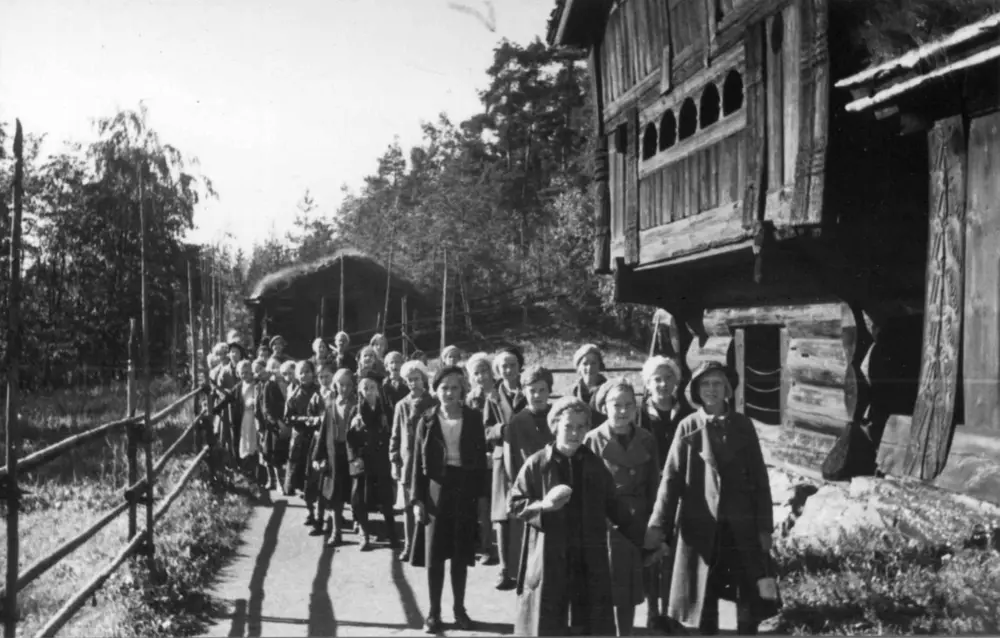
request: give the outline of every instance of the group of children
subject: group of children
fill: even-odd
[[[748,420],[731,410],[734,379],[726,367],[713,363],[694,372],[681,395],[682,371],[674,359],[652,356],[642,368],[643,396],[624,379],[606,379],[602,350],[589,343],[575,352],[573,362],[579,376],[571,394],[590,408],[589,430],[582,444],[603,461],[615,484],[615,498],[636,517],[648,521],[647,546],[670,545],[679,554],[648,567],[637,547],[608,526],[608,555],[617,633],[631,634],[635,605],[647,602],[647,626],[667,631],[678,621],[693,623],[710,633],[717,628],[717,599],[732,592],[726,579],[739,581],[739,591],[747,598],[744,584],[763,577],[760,563],[769,548],[770,494],[756,436],[747,433]],[[416,527],[409,491],[412,479],[414,434],[419,419],[438,404],[429,387],[431,376],[426,357],[418,351],[407,362],[399,352],[386,352],[387,340],[379,334],[352,356],[349,336],[341,331],[330,345],[317,338],[311,359],[291,361],[280,335],[261,345],[253,362],[235,334],[212,352],[212,378],[229,400],[229,409],[219,417],[219,431],[246,471],[258,473],[267,489],[279,488],[286,497],[302,493],[307,513],[305,523],[330,546],[340,546],[348,529],[342,511],[349,502],[361,551],[369,551],[380,538],[408,561]],[[482,413],[491,488],[479,504],[478,562],[499,567],[496,588],[524,594],[522,544],[528,537],[524,520],[511,512],[510,490],[527,461],[556,440],[549,416],[553,376],[544,366],[525,367],[522,352],[510,346],[493,354],[475,353],[465,361],[465,405]],[[720,485],[707,479],[690,486],[689,444],[701,431]],[[439,356],[442,368],[462,365],[463,352],[451,345]],[[404,538],[397,538],[395,522],[397,487],[403,491]],[[704,493],[708,509],[695,511],[689,491],[693,486]],[[757,627],[744,604],[740,632],[752,633]],[[380,535],[368,519],[369,512],[381,512],[385,527]],[[705,511],[723,523],[706,529]],[[684,537],[709,533],[708,545]],[[747,526],[737,523],[748,517],[755,522]],[[743,559],[752,554],[752,570]]]

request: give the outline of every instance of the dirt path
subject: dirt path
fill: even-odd
[[[284,497],[272,491],[272,502],[257,505],[244,539],[245,544],[234,561],[220,576],[220,580],[213,592],[226,611],[204,635],[208,636],[367,636],[380,635],[423,636],[422,623],[427,610],[426,572],[396,560],[386,546],[361,554],[352,533],[344,537],[350,544],[335,550],[324,548],[319,537],[311,537],[303,523],[305,512],[300,499]],[[442,604],[447,636],[479,636],[511,634],[516,593],[494,590],[498,567],[478,566],[470,570],[467,592],[467,609],[477,625],[473,631],[462,632],[452,628],[450,585],[446,582]],[[722,624],[725,633],[735,633],[734,610],[724,606]],[[645,621],[645,605],[637,609],[637,620]]]

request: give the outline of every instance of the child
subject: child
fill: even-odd
[[[429,373],[426,367],[418,361],[409,361],[402,366],[401,373],[409,389],[409,393],[396,405],[394,412],[393,427],[389,450],[394,478],[402,484],[404,492],[404,548],[400,555],[400,560],[407,561],[412,544],[415,525],[410,499],[412,460],[412,444],[417,424],[422,414],[435,405],[435,400],[428,391],[429,383]]]
[[[261,447],[261,460],[267,475],[267,490],[273,490],[279,485],[284,493],[283,468],[287,461],[290,430],[283,422],[285,400],[284,385],[277,362],[273,361],[267,368],[260,369],[259,380],[261,386],[255,407]]]
[[[507,515],[507,495],[506,482],[503,478],[503,412],[500,407],[499,396],[489,356],[484,351],[471,356],[466,365],[467,374],[472,382],[473,388],[466,400],[466,405],[482,413],[487,446],[487,465],[490,470],[491,480],[491,491],[480,501],[480,553],[483,563],[489,565],[501,563],[501,570],[510,572],[506,563],[506,556],[499,555],[493,551],[491,524],[496,520],[506,521]],[[498,523],[496,535],[500,538],[502,531]],[[502,545],[504,553],[507,549],[505,541]]]
[[[384,372],[379,371],[380,367],[385,369],[378,357],[376,350],[371,346],[365,346],[359,351],[358,362],[357,377],[360,383],[360,379],[366,376],[373,375],[380,384],[384,378]]]
[[[686,626],[698,626],[703,634],[718,634],[720,593],[734,591],[737,602],[737,632],[741,635],[756,635],[759,623],[754,607],[763,600],[772,602],[777,592],[773,578],[768,577],[768,561],[773,529],[772,500],[768,474],[754,424],[747,417],[732,410],[730,402],[737,379],[723,364],[712,361],[702,364],[693,374],[688,388],[690,404],[698,406],[698,411],[683,419],[673,440],[646,534],[646,549],[651,549],[665,541],[674,547],[673,573],[667,615]]]
[[[296,378],[296,362],[289,360],[280,364],[279,369],[280,375],[284,382],[284,387],[286,400],[298,386],[298,382]]]
[[[616,499],[640,524],[644,524],[649,516],[659,483],[660,473],[655,439],[651,433],[637,427],[637,397],[633,386],[623,378],[602,385],[596,396],[596,405],[608,417],[605,423],[587,433],[584,443],[606,466],[614,481]],[[612,588],[618,636],[631,635],[634,625],[635,607],[643,601],[645,593],[643,555],[633,539],[626,538],[620,531],[608,529],[608,542],[612,572]]]
[[[326,510],[332,512],[332,533],[327,541],[327,547],[335,547],[342,544],[342,532],[345,526],[342,514],[344,504],[350,495],[351,485],[347,447],[347,432],[357,410],[352,373],[346,369],[339,369],[333,376],[332,391],[327,394],[327,409],[312,458],[314,468],[321,472],[322,479],[320,496]],[[333,397],[332,405],[328,400]]]
[[[289,393],[285,410],[285,419],[293,429],[290,444],[289,458],[286,471],[286,491],[290,497],[304,489],[306,478],[306,466],[314,432],[321,425],[324,407],[315,378],[314,367],[310,361],[306,360],[296,364],[296,372],[298,383]],[[305,525],[315,525],[316,521],[313,509],[314,502],[306,500],[307,515]]]
[[[352,486],[351,502],[353,516],[360,526],[362,534],[361,552],[372,550],[371,542],[372,530],[368,515],[369,507],[380,510],[388,527],[387,534],[390,547],[395,550],[399,549],[395,528],[393,505],[394,498],[388,450],[391,436],[391,427],[382,401],[379,381],[373,374],[361,378],[358,389],[360,398],[358,412],[352,421],[347,437],[347,447]]]
[[[357,362],[353,355],[348,352],[350,341],[349,335],[345,332],[341,331],[336,334],[334,340],[334,346],[332,353],[335,360],[335,368],[338,370],[344,368],[348,369],[353,373],[357,371]]]
[[[496,587],[501,590],[511,589],[514,584],[514,576],[521,557],[516,553],[518,545],[512,537],[513,531],[506,505],[510,486],[517,476],[509,474],[508,465],[505,461],[507,430],[514,416],[527,406],[527,401],[523,393],[520,379],[524,361],[521,352],[515,348],[505,348],[495,355],[493,362],[494,374],[499,379],[497,400],[501,410],[502,422],[492,425],[487,434],[488,440],[495,441],[494,456],[494,468],[497,464],[502,469],[494,472],[494,483],[492,487],[494,503],[503,503],[493,508],[491,516],[497,530],[497,544],[501,568]]]
[[[314,528],[309,535],[320,536],[332,533],[334,527],[331,521],[326,521],[326,500],[320,496],[323,473],[321,469],[315,466],[315,463],[309,462],[306,467],[305,499],[307,503],[312,502],[317,504],[317,511]],[[318,378],[320,389],[320,395],[324,407],[322,424],[329,420],[332,407],[335,400],[335,391],[333,387],[334,371],[332,363],[327,356],[327,362],[317,368],[319,372]],[[321,443],[320,428],[317,428],[313,436],[308,455],[310,461],[317,456],[317,448]]]
[[[327,344],[324,340],[318,338],[313,341],[312,346],[313,355],[312,359],[315,369],[319,371],[327,364],[334,365],[333,357]]]
[[[230,405],[230,416],[232,425],[234,429],[235,445],[238,452],[239,467],[251,480],[255,478],[254,474],[257,464],[258,443],[255,411],[258,387],[251,362],[243,359],[236,366],[236,371],[239,376],[240,380],[233,389],[234,400]]]
[[[461,350],[457,347],[453,345],[448,345],[442,352],[440,358],[443,367],[459,367],[461,362],[462,354]]]
[[[590,404],[593,409],[598,409],[593,399],[596,392],[607,380],[601,373],[605,370],[602,351],[595,344],[586,344],[578,349],[574,355],[573,362],[579,376],[578,382],[574,387],[573,394],[584,402]]]
[[[526,459],[553,441],[553,435],[548,425],[549,398],[553,381],[552,373],[546,368],[539,366],[532,366],[523,373],[520,380],[526,400],[527,406],[512,418],[506,430],[504,442],[504,464],[507,475],[515,480]],[[524,523],[517,518],[510,521],[510,557],[515,557],[519,560]],[[506,588],[512,589],[513,582],[509,582]],[[512,560],[509,564],[516,565]]]
[[[401,370],[403,363],[403,357],[401,353],[394,351],[387,354],[384,361],[388,374],[382,385],[382,393],[386,403],[386,408],[390,413],[394,411],[397,404],[409,393],[409,389],[405,383],[401,375]]]
[[[276,335],[270,340],[271,354],[270,358],[276,361],[280,366],[292,359],[285,352],[287,345],[287,343],[283,337],[279,335]]]

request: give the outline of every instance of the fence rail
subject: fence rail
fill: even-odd
[[[215,438],[208,435],[206,444],[198,444],[199,427],[211,424],[210,416],[223,406],[214,407],[217,394],[207,384],[188,392],[154,414],[133,416],[96,426],[17,460],[14,465],[17,473],[34,469],[100,436],[124,430],[133,442],[142,438],[148,455],[154,427],[178,412],[189,402],[194,402],[195,412],[192,421],[153,464],[147,464],[147,473],[120,491],[123,501],[103,514],[85,529],[18,573],[12,583],[10,578],[0,590],[0,598],[13,601],[13,605],[4,605],[4,615],[17,615],[16,595],[96,535],[124,513],[129,512],[130,522],[135,520],[138,506],[145,505],[148,511],[147,520],[153,522],[139,530],[130,525],[127,543],[112,560],[61,607],[35,635],[52,636],[67,624],[85,603],[130,556],[143,554],[152,559],[154,552],[152,541],[155,526],[185,489],[196,472],[210,456]],[[193,436],[199,451],[166,497],[162,498],[154,511],[153,487],[167,464]],[[15,484],[16,478],[4,466],[0,471],[0,479],[8,486],[7,509],[18,507],[19,493]],[[135,376],[134,365],[130,360],[128,386],[130,413],[134,408]],[[129,445],[129,460],[130,467],[138,467],[135,458],[139,445]],[[207,407],[197,414],[198,397],[203,394],[207,395]]]

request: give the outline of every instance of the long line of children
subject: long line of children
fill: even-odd
[[[711,364],[694,371],[685,398],[676,391],[682,379],[681,369],[671,358],[651,357],[641,369],[645,396],[625,380],[605,378],[602,351],[591,343],[582,347],[573,356],[579,378],[570,400],[586,407],[587,430],[581,445],[604,464],[614,486],[614,500],[647,534],[637,540],[608,522],[606,562],[617,635],[631,635],[636,605],[646,601],[648,627],[670,633],[679,623],[698,626],[704,634],[718,632],[718,598],[735,598],[740,603],[739,633],[755,633],[760,618],[759,581],[767,577],[767,552],[771,546],[770,489],[752,422],[732,410],[733,374],[725,366]],[[220,418],[218,431],[246,472],[253,472],[268,490],[280,488],[285,497],[301,493],[306,505],[305,523],[331,547],[344,545],[344,533],[358,532],[360,551],[371,551],[380,540],[399,552],[399,560],[410,560],[419,527],[427,523],[422,500],[413,497],[415,438],[422,418],[432,413],[445,420],[444,403],[432,394],[431,373],[422,352],[405,361],[399,352],[385,352],[387,341],[379,334],[359,351],[356,359],[349,353],[350,336],[338,333],[332,347],[318,338],[313,344],[314,357],[296,362],[284,354],[285,342],[279,335],[259,347],[255,361],[246,361],[246,351],[236,334],[218,345],[210,357],[213,380],[231,396],[230,407]],[[527,465],[550,449],[558,449],[566,404],[556,416],[550,404],[553,374],[539,365],[525,368],[523,354],[514,347],[493,354],[474,353],[464,365],[462,398],[464,406],[481,414],[486,444],[487,487],[478,501],[477,562],[498,566],[497,590],[518,590],[517,631],[537,635],[602,628],[574,615],[548,620],[525,576],[552,564],[522,544],[536,542],[538,531],[527,528],[533,518],[524,515],[524,494],[510,492]],[[441,353],[441,370],[434,376],[433,391],[448,385],[439,377],[460,368],[462,352],[452,345]],[[460,627],[470,624],[464,602],[465,572],[456,572],[452,561],[456,621]],[[672,546],[672,553],[648,566],[648,551],[662,546]],[[439,607],[442,577],[431,575],[430,589]],[[427,631],[441,629],[440,608],[427,617]],[[404,538],[396,538],[395,509],[402,509]],[[585,584],[563,581],[562,599]],[[545,552],[554,551],[566,539],[546,537]],[[381,512],[384,526],[379,534],[368,512]],[[353,519],[353,531],[347,527],[342,510],[349,502]],[[571,498],[541,511],[554,511],[573,501]],[[398,486],[403,502],[396,508]]]

